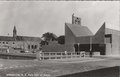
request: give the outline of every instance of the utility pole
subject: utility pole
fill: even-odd
[[[92,35],[90,38],[90,57],[92,57]]]
[[[79,49],[79,45],[80,45],[78,42],[78,53],[80,51]]]

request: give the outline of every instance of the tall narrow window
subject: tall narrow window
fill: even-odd
[[[30,49],[30,45],[28,45],[28,49]]]
[[[31,48],[34,49],[34,46],[32,44]]]
[[[35,45],[35,49],[37,49],[37,45]]]
[[[106,34],[105,37],[105,42],[108,43],[112,43],[112,35],[110,34]]]
[[[8,44],[8,42],[5,43]]]

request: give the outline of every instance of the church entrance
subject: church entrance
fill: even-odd
[[[105,44],[90,44],[92,45],[88,44],[74,44],[75,53],[76,52],[80,52],[85,51],[86,52],[90,52],[90,48],[91,50],[91,52],[100,52],[100,55],[105,55]]]
[[[80,44],[78,43],[79,44],[74,44],[75,53],[76,52],[80,52]]]

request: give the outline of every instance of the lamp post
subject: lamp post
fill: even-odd
[[[90,37],[90,57],[92,57],[92,37]]]
[[[79,42],[78,44],[78,53],[79,51]]]

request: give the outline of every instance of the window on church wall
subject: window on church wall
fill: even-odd
[[[112,35],[111,34],[107,34],[106,36],[105,34],[105,42],[108,43],[112,43]]]
[[[37,49],[37,45],[35,45],[35,49]]]
[[[38,48],[37,44],[36,46],[36,50]]]
[[[31,48],[34,49],[34,45],[31,45]]]
[[[8,42],[5,43],[8,44]]]
[[[2,43],[5,44],[5,42]]]
[[[30,45],[28,45],[28,49],[30,49]]]

